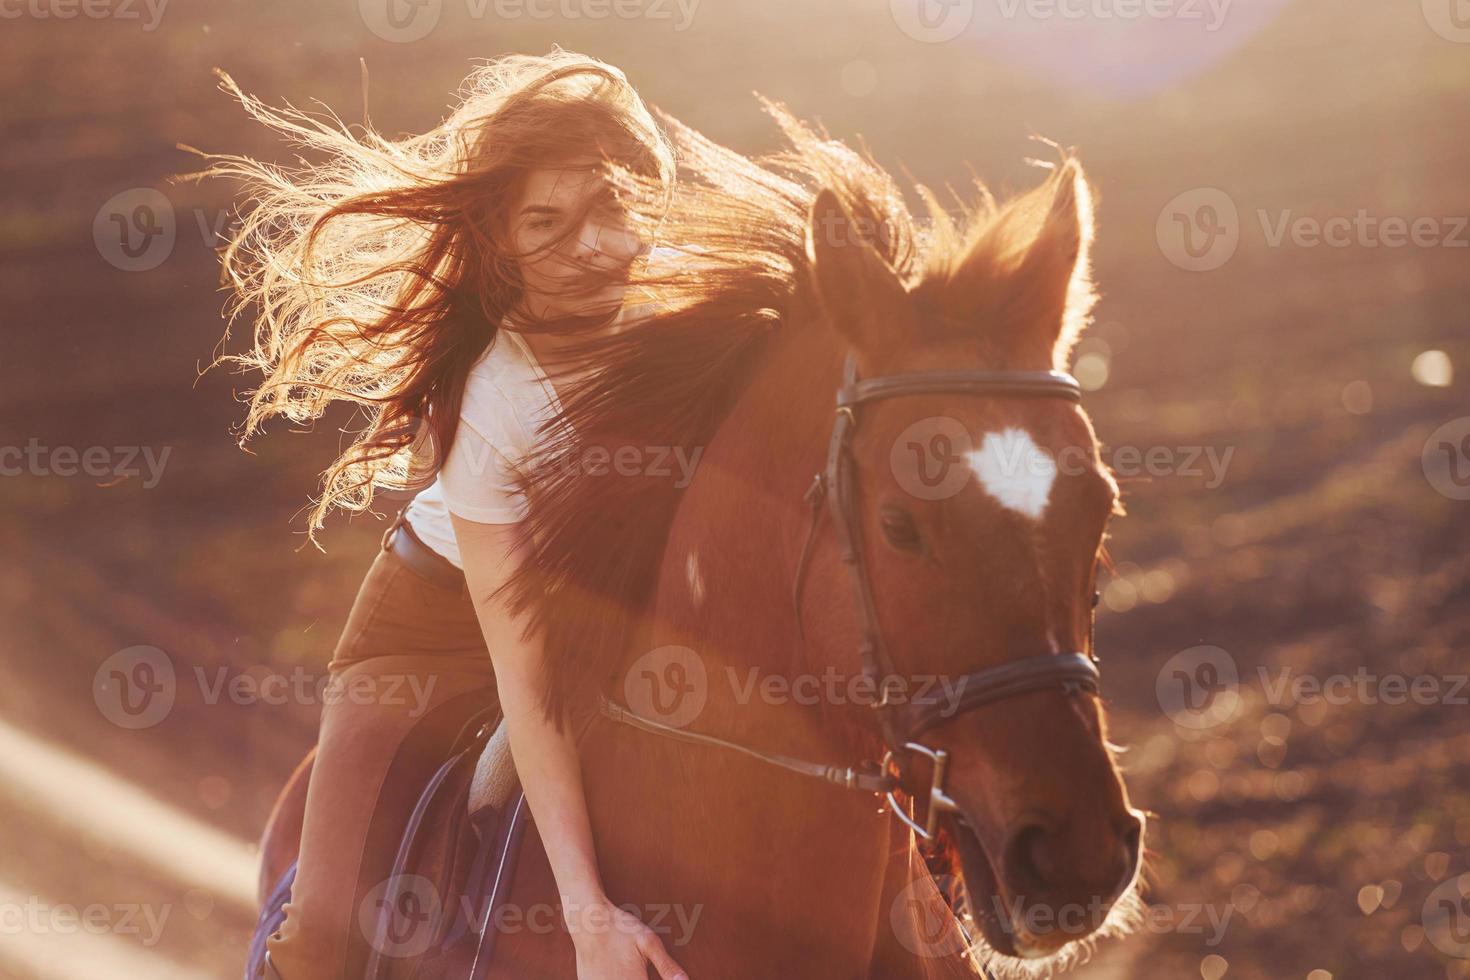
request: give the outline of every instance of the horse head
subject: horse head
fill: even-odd
[[[879,216],[833,188],[819,192],[813,205],[808,245],[818,305],[850,355],[849,396],[857,379],[899,380],[906,386],[850,406],[845,448],[853,488],[846,502],[859,580],[857,605],[871,608],[871,632],[901,682],[889,699],[928,697],[919,752],[902,747],[917,715],[898,711],[897,761],[921,826],[935,805],[933,845],[962,887],[961,909],[992,948],[1010,959],[1054,961],[1120,924],[1136,901],[1143,817],[1130,803],[1109,745],[1104,707],[1089,679],[1097,572],[1110,517],[1119,512],[1117,488],[1100,456],[1097,438],[1070,379],[1060,373],[1094,302],[1088,255],[1093,235],[1092,197],[1079,164],[1066,157],[1041,186],[976,218],[963,233],[937,220],[923,268],[902,273]],[[1001,698],[965,700],[964,686],[1024,663],[1026,669],[1074,668],[1078,683],[1042,681]],[[851,622],[809,637],[817,659],[847,659]],[[853,606],[831,561],[821,616],[849,616]],[[1030,397],[1050,388],[1075,397]],[[940,776],[930,772],[937,757],[948,767]]]

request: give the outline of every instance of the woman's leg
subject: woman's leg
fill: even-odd
[[[494,674],[467,592],[431,583],[387,550],[379,553],[359,593],[330,668],[333,681],[323,712],[317,755],[308,790],[298,869],[284,925],[269,943],[270,962],[282,980],[334,980],[361,976],[366,937],[359,930],[361,902],[389,875],[400,835],[425,783],[443,761],[467,718],[494,701]]]

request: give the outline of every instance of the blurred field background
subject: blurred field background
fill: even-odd
[[[323,554],[303,546],[303,506],[339,441],[346,415],[303,435],[279,427],[245,455],[230,436],[245,378],[198,371],[214,357],[223,328],[213,245],[230,220],[230,187],[167,182],[196,164],[174,144],[291,160],[214,87],[214,66],[269,102],[324,103],[351,123],[363,117],[359,59],[367,60],[373,122],[391,134],[434,124],[474,60],[561,44],[621,65],[648,100],[742,151],[773,146],[752,92],[779,99],[925,183],[965,185],[973,172],[999,191],[1031,184],[1032,131],[1076,147],[1101,193],[1098,275],[1105,297],[1076,367],[1110,452],[1161,450],[1150,473],[1123,473],[1130,518],[1117,523],[1098,639],[1135,801],[1151,810],[1155,924],[1134,939],[1105,946],[1085,976],[1157,980],[1408,979],[1470,976],[1470,911],[1456,883],[1470,870],[1470,709],[1454,683],[1470,666],[1470,470],[1470,232],[1453,219],[1470,213],[1470,14],[1462,0],[1238,0],[1223,7],[1180,0],[1172,17],[1105,17],[1136,5],[1089,0],[1079,18],[1004,2],[706,0],[698,5],[428,1],[390,22],[385,1],[98,3],[26,0],[0,21],[0,447],[38,447],[41,461],[0,478],[0,910],[0,978],[235,977],[252,920],[253,847],[275,792],[314,738],[316,707],[206,696],[215,679],[320,673],[384,524],[337,520]],[[177,672],[177,696],[168,715],[146,729],[116,725],[93,690],[110,657],[141,644],[164,652]],[[1392,705],[1361,693],[1329,705],[1273,696],[1280,672],[1440,681],[1437,703]],[[1364,214],[1436,229],[1397,247],[1358,226],[1342,247],[1310,241],[1310,223]],[[147,448],[162,474],[67,475],[58,447],[104,447],[114,469],[127,469],[125,447]],[[1180,700],[1178,667],[1199,680],[1199,656],[1233,671],[1202,714]],[[149,192],[167,242],[130,256],[118,236]],[[100,908],[98,929],[67,927],[64,908]]]

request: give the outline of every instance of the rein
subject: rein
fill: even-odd
[[[1071,375],[1054,371],[923,371],[859,379],[855,354],[848,354],[836,400],[836,413],[824,470],[817,474],[805,498],[811,510],[809,529],[797,566],[793,593],[798,629],[802,636],[802,600],[807,572],[825,514],[830,514],[843,563],[848,567],[860,627],[859,652],[863,673],[880,695],[873,706],[887,751],[880,762],[841,767],[761,751],[730,740],[673,727],[639,715],[603,696],[598,707],[608,720],[673,740],[741,753],[777,767],[847,789],[886,795],[891,811],[929,845],[935,841],[941,812],[959,813],[959,807],[945,792],[948,752],[927,747],[916,739],[947,721],[990,704],[1045,689],[1059,688],[1068,694],[1099,691],[1100,675],[1095,656],[1081,652],[1029,656],[960,676],[958,702],[947,705],[937,701],[907,703],[903,698],[904,686],[884,643],[871,579],[866,562],[858,504],[857,472],[851,446],[862,405],[893,398],[935,394],[1063,399],[1080,403],[1081,387]],[[932,767],[926,819],[920,824],[896,799],[895,792],[910,783],[909,755],[926,756]]]
[[[737,751],[777,767],[848,789],[874,793],[894,791],[898,786],[897,781],[888,772],[873,772],[871,765],[859,768],[835,766],[806,761],[776,753],[768,753],[729,740],[673,727],[639,715],[601,695],[600,708],[602,715],[610,720],[650,733],[686,743]]]

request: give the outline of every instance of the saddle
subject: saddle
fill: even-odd
[[[468,811],[472,819],[478,813],[503,810],[520,786],[511,754],[507,727],[502,718],[495,726],[479,756],[469,788]]]
[[[488,709],[467,721],[447,758],[424,787],[401,838],[391,875],[371,894],[359,922],[367,947],[364,980],[484,980],[488,976],[498,933],[494,925],[508,900],[521,846],[530,817],[512,762],[506,729],[497,709]],[[280,878],[261,910],[247,961],[246,980],[296,980],[277,977],[265,958],[267,938],[281,926],[296,868],[294,863]]]

